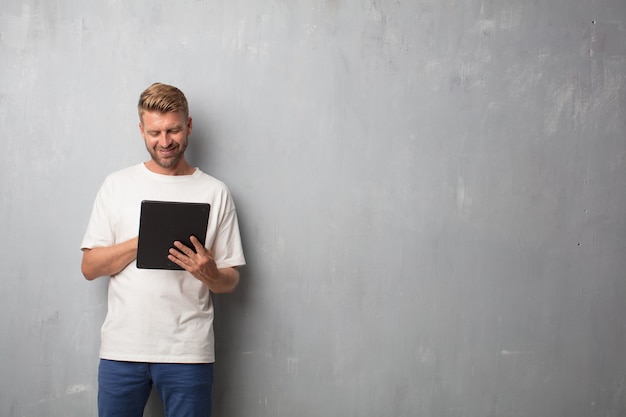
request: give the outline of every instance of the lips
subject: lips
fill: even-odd
[[[178,149],[174,146],[173,146],[166,148],[162,148],[157,150],[160,155],[164,157],[168,157],[173,155],[176,153],[176,149]]]

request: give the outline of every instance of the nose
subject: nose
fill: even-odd
[[[165,148],[169,147],[173,140],[169,137],[168,132],[164,131],[159,135],[158,140],[158,145],[163,148]]]

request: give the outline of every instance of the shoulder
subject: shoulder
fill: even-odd
[[[196,184],[201,191],[197,194],[204,194],[209,202],[216,208],[221,207],[220,211],[228,212],[235,208],[234,202],[229,188],[223,181],[201,171],[198,168],[194,175],[196,182]]]
[[[194,174],[194,178],[198,181],[200,181],[213,188],[221,190],[228,193],[229,191],[227,185],[222,181],[204,172],[199,169],[198,168]]]

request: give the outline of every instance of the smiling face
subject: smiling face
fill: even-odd
[[[187,147],[188,138],[192,130],[192,117],[187,117],[180,111],[171,112],[143,111],[139,128],[147,149],[151,156],[152,160],[146,163],[146,167],[156,173],[167,175],[185,175],[191,173],[194,169],[185,161],[184,154]]]

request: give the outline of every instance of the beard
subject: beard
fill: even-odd
[[[172,155],[165,157],[159,156],[159,149],[146,148],[151,156],[152,160],[159,166],[166,169],[170,169],[177,166],[178,163],[183,159],[184,153],[187,147],[187,143],[186,140],[184,144],[172,144],[168,149],[172,149],[175,151]]]

